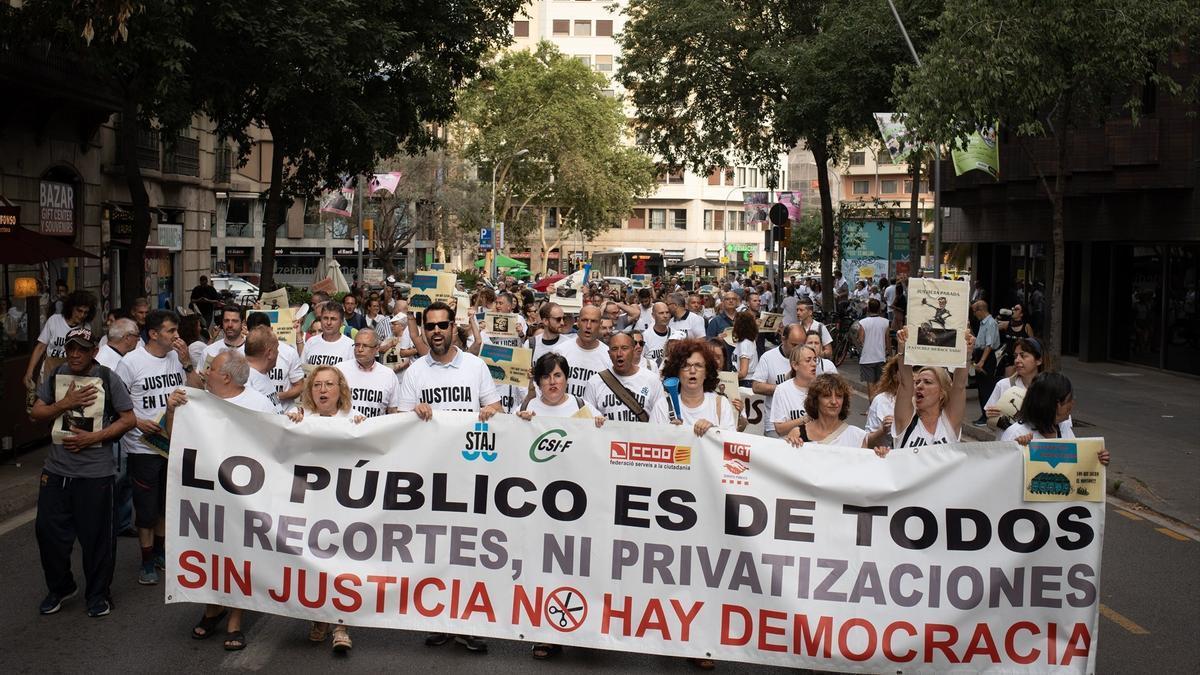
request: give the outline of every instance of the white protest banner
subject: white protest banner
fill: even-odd
[[[798,450],[778,440],[712,431],[702,438],[675,426],[534,417],[530,423],[506,414],[481,423],[474,414],[438,412],[426,423],[411,415],[382,416],[356,425],[342,418],[311,418],[296,426],[284,418],[247,411],[191,389],[188,403],[177,411],[172,438],[167,509],[167,601],[217,604],[317,621],[465,634],[655,654],[857,672],[1094,672],[1104,504],[1088,502],[1022,502],[1023,456],[1013,442],[931,447],[877,457],[871,450],[807,444]]]
[[[743,415],[749,421],[744,433],[760,436],[764,435],[765,411],[765,397],[754,393],[750,387],[741,387],[740,392],[745,405]]]
[[[953,369],[965,367],[967,356],[966,334],[968,327],[969,286],[966,282],[926,278],[909,278],[906,326],[908,333],[904,356],[905,364],[912,366],[941,366]]]

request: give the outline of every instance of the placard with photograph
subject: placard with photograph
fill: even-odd
[[[518,337],[518,331],[517,314],[505,313],[486,312],[482,328],[493,338],[514,338]]]
[[[75,435],[73,427],[88,432],[97,431],[103,427],[103,416],[105,404],[104,384],[101,378],[96,377],[59,374],[54,376],[55,390],[55,400],[63,400],[72,384],[78,389],[91,386],[96,388],[96,397],[90,405],[66,411],[55,420],[51,430],[52,441],[57,444],[61,444],[65,438]]]
[[[959,281],[919,278],[909,278],[906,325],[908,336],[905,348],[904,362],[910,366],[940,366],[955,369],[966,366],[967,353],[968,309],[970,289],[967,283]]]
[[[783,315],[778,313],[761,312],[758,321],[759,331],[771,334],[777,333],[782,326],[783,320]]]

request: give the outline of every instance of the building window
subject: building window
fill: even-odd
[[[637,208],[639,209],[634,209],[628,219],[627,229],[645,229],[646,225],[645,219],[646,217],[646,209]]]
[[[897,187],[897,181],[893,179],[894,180],[881,180],[881,194],[892,194],[896,193]]]
[[[723,171],[724,171],[725,185],[730,186],[734,186],[738,184],[734,182],[735,176],[734,169],[730,167],[726,167]]]
[[[742,186],[747,186],[746,177],[746,167],[737,167],[736,172],[737,180],[735,185]]]
[[[722,169],[712,169],[707,178],[707,184],[711,186],[719,186],[721,183],[721,177]]]
[[[672,221],[672,226],[676,229],[687,230],[687,209],[671,209]]]
[[[853,183],[853,194],[860,195],[865,195],[870,193],[870,185],[868,180],[855,180]]]
[[[592,32],[591,20],[576,20],[574,23],[574,36],[591,36]]]
[[[759,173],[758,169],[753,167],[749,169],[748,176],[748,185],[755,187],[760,187],[759,178]]]
[[[590,69],[591,66],[591,55],[576,55],[575,58],[577,59]]]
[[[705,209],[703,213],[703,230],[714,230],[714,211]]]
[[[684,173],[682,169],[668,171],[664,168],[661,168],[658,178],[658,182],[661,184],[675,185],[684,183]]]
[[[514,37],[529,37],[529,21],[513,21],[513,31]]]
[[[666,209],[649,209],[649,229],[666,229]]]
[[[611,37],[613,33],[613,20],[596,20],[596,30],[595,32],[596,36],[607,37]]]
[[[569,20],[553,20],[552,25],[552,34],[555,36],[569,36],[570,24]]]
[[[850,153],[850,160],[849,162],[850,166],[865,166],[865,151],[855,151]]]
[[[613,56],[602,54],[595,56],[595,70],[602,72],[611,72],[613,69]]]

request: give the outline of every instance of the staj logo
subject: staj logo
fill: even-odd
[[[723,443],[723,472],[722,483],[740,485],[749,485],[750,457],[750,446],[746,444],[727,442]]]
[[[474,461],[479,458],[487,462],[493,462],[497,457],[495,433],[489,431],[488,422],[475,422],[473,431],[467,431],[465,439],[465,446],[462,452],[463,458],[469,461]]]
[[[561,429],[553,429],[547,431],[536,438],[529,448],[529,458],[533,461],[539,463],[547,462],[565,453],[572,446],[572,441],[568,439],[565,431]]]
[[[690,468],[691,458],[691,447],[683,446],[637,442],[622,442],[612,441],[610,447],[610,462],[618,464],[636,464],[643,463],[673,468]]]

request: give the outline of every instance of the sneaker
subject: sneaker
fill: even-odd
[[[974,421],[972,425],[979,427],[986,427],[988,422],[986,415]]]
[[[458,635],[454,637],[455,642],[463,646],[472,652],[485,653],[489,650],[487,644],[483,639],[472,636]]]
[[[63,603],[77,595],[78,589],[75,589],[70,592],[61,596],[52,592],[48,594],[39,606],[39,613],[42,615],[49,615],[58,612],[61,608]]]
[[[90,604],[87,610],[87,615],[92,618],[96,618],[106,616],[111,613],[111,606],[107,600],[102,599]]]
[[[154,557],[154,565],[156,569],[165,571],[165,554],[156,554]]]
[[[156,570],[153,562],[147,562],[141,566],[138,579],[138,583],[142,585],[157,585],[159,582],[159,576]]]
[[[424,641],[425,645],[433,647],[444,645],[451,639],[451,635],[444,633],[434,633],[427,635]]]

